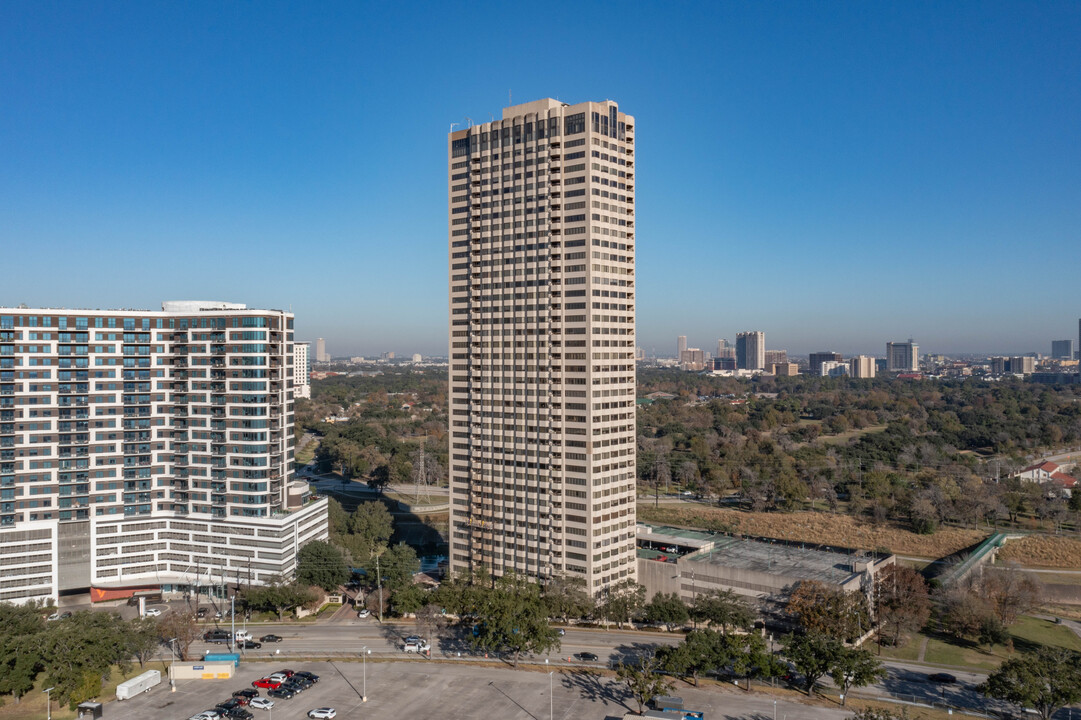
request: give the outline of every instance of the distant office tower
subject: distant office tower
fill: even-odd
[[[732,358],[713,358],[713,370],[718,370],[733,371],[737,369],[736,364],[736,360],[733,356]]]
[[[797,363],[782,362],[784,363],[776,363],[772,365],[772,374],[779,376],[799,376],[799,367]]]
[[[1001,375],[1010,371],[1010,359],[1006,357],[997,356],[990,358],[990,372],[994,375]]]
[[[757,331],[738,332],[736,344],[737,365],[739,369],[760,370],[765,370],[765,345],[764,332]]]
[[[818,352],[810,353],[808,365],[808,374],[815,376],[823,376],[821,364],[824,362],[838,362],[842,361],[843,357],[840,353],[829,351],[822,351]]]
[[[704,353],[701,349],[695,348],[688,348],[681,353],[680,360],[681,367],[685,370],[700,370],[704,369]]]
[[[863,355],[859,355],[850,359],[850,375],[855,378],[867,379],[876,377],[876,367],[875,358]]]
[[[639,346],[635,348],[635,359],[640,361],[645,359],[645,351],[643,347]]]
[[[1035,370],[1036,358],[1029,356],[1014,356],[1009,359],[1009,372],[1013,374],[1032,374]]]
[[[582,579],[593,596],[623,579],[636,579],[635,500],[635,341],[634,120],[610,101],[572,105],[548,98],[504,109],[501,119],[452,132],[448,139],[450,290],[450,569],[487,568],[495,577],[514,571],[542,580],[562,575]]]
[[[418,363],[422,362],[422,355],[419,353],[414,353],[412,356],[411,361],[414,363]]]
[[[330,357],[326,350],[325,340],[322,338],[317,338],[316,343],[316,349],[315,358],[316,362],[324,363],[330,361]]]
[[[839,377],[848,375],[849,367],[848,363],[841,361],[822,361],[819,366],[819,375],[823,377]]]
[[[1060,340],[1052,341],[1052,348],[1051,357],[1054,359],[1073,359],[1074,354],[1073,343],[1072,339]]]
[[[327,501],[307,502],[307,483],[293,483],[293,314],[280,311],[248,309],[243,305],[217,302],[165,302],[161,311],[0,308],[0,557],[4,557],[0,600],[13,602],[78,597],[84,601],[123,598],[148,587],[181,594],[241,582],[259,584],[294,574],[298,549],[309,541],[328,538]]]
[[[680,360],[683,356],[683,353],[688,349],[687,341],[687,337],[682,335],[677,337],[677,349],[676,358]]]
[[[888,342],[886,346],[886,355],[887,371],[894,372],[909,372],[918,371],[918,345],[910,338],[907,342]]]
[[[294,393],[295,397],[304,398],[311,398],[310,375],[310,344],[306,342],[296,342],[294,345]]]
[[[716,358],[730,358],[734,360],[736,357],[736,349],[725,339],[718,339],[717,348]]]
[[[767,370],[771,365],[778,364],[784,364],[788,363],[787,350],[764,350],[764,366]]]

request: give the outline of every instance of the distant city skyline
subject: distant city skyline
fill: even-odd
[[[98,5],[44,2],[0,4],[0,93],[0,245],[10,274],[0,291],[2,305],[155,308],[162,297],[232,300],[295,312],[299,340],[325,338],[331,355],[445,354],[448,288],[444,239],[448,196],[438,137],[479,122],[517,99],[553,96],[567,103],[610,96],[637,111],[642,181],[637,187],[637,342],[650,354],[671,355],[674,334],[707,351],[745,327],[765,330],[769,347],[800,355],[823,349],[882,356],[886,340],[915,337],[924,352],[987,354],[1048,353],[1051,340],[1074,337],[1081,308],[1073,282],[1052,272],[1081,265],[1081,124],[1081,5],[1074,3],[831,4],[639,3],[613,14],[608,4],[557,2],[544,6],[548,13],[573,12],[576,21],[533,33],[505,33],[537,22],[536,8],[480,2],[468,14],[453,6],[327,2],[319,5],[187,3]],[[452,60],[446,38],[485,37],[485,52]],[[617,63],[610,45],[594,42],[597,26],[622,39]]]

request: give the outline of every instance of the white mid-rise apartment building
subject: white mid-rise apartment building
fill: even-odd
[[[326,500],[310,502],[305,484],[293,482],[293,315],[220,302],[166,302],[161,311],[0,308],[0,567],[0,600],[19,602],[89,594],[94,600],[122,597],[136,589],[157,588],[177,592],[236,583],[259,583],[295,571],[296,551],[306,542],[328,536]]]
[[[311,398],[310,375],[311,368],[310,357],[310,344],[305,342],[295,342],[293,346],[294,390],[294,398]]]
[[[452,132],[448,138],[450,290],[450,564],[454,570],[485,567],[496,576],[515,571],[543,581],[557,575],[581,578],[595,596],[619,580],[636,576],[635,519],[635,122],[612,101],[571,104],[546,99],[503,109],[502,119]]]

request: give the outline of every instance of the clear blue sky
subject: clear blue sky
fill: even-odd
[[[300,339],[325,336],[332,354],[446,352],[446,135],[451,123],[498,117],[512,90],[515,103],[550,96],[571,102],[612,98],[637,118],[638,324],[640,345],[671,355],[677,333],[703,349],[746,328],[765,330],[769,348],[883,353],[885,340],[915,337],[926,352],[1050,350],[1050,340],[1077,336],[1081,280],[1081,3],[1033,2],[745,2],[512,3],[38,2],[0,0],[0,305],[155,308],[162,299],[220,299],[295,310]]]

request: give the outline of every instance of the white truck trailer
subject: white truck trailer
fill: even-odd
[[[157,670],[150,670],[134,678],[119,684],[116,689],[116,696],[118,700],[130,699],[140,693],[147,692],[154,687],[161,683],[161,673]]]

